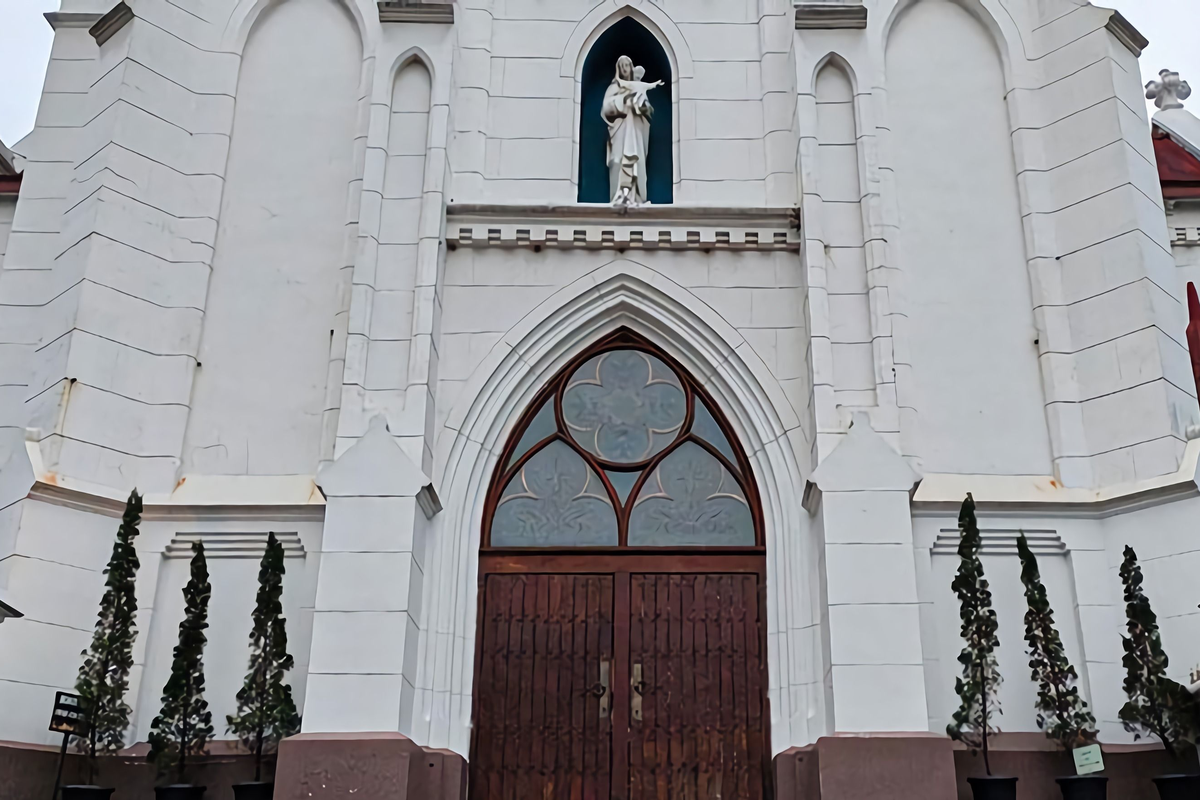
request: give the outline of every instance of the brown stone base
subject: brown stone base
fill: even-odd
[[[287,739],[281,744],[276,774],[275,800],[393,800],[465,800],[467,784],[467,765],[464,757],[449,751],[422,748],[400,733],[323,733],[301,734]]]
[[[776,799],[782,800],[955,800],[955,764],[951,742],[944,737],[912,734],[891,736],[842,736],[821,738],[813,745],[788,750],[775,757]]]
[[[782,752],[774,759],[777,800],[972,800],[968,778],[986,774],[982,757],[944,737],[929,734],[838,736],[819,739],[815,744]],[[1040,733],[1015,733],[996,736],[989,753],[993,775],[1018,777],[1018,797],[1022,800],[1062,800],[1055,778],[1075,774],[1071,755],[1060,751]],[[1157,800],[1157,791],[1151,779],[1162,774],[1197,771],[1197,759],[1194,750],[1173,761],[1159,744],[1103,745],[1109,800]]]
[[[54,747],[0,741],[0,800],[49,800],[53,789],[59,750]],[[233,742],[211,742],[209,754],[195,759],[189,768],[188,780],[193,784],[207,786],[206,800],[233,800],[232,784],[254,779],[253,756],[236,750]],[[154,797],[153,788],[158,777],[154,766],[146,762],[145,757],[148,747],[143,742],[117,755],[99,757],[94,781],[98,785],[117,788],[112,800],[143,800]],[[74,751],[69,751],[64,763],[62,785],[86,783],[86,763],[83,757]],[[269,780],[272,765],[269,760],[264,766]]]
[[[1018,796],[1023,800],[1061,800],[1062,795],[1054,778],[1075,774],[1073,759],[1040,734],[1030,733],[998,734],[994,746],[988,749],[993,775],[1018,776]],[[1157,790],[1151,779],[1158,775],[1174,773],[1193,773],[1197,771],[1196,753],[1193,749],[1177,759],[1172,759],[1159,743],[1129,745],[1102,745],[1105,770],[1101,774],[1109,778],[1107,786],[1109,800],[1158,800]],[[958,785],[958,797],[967,800],[972,796],[966,778],[985,774],[982,756],[956,745],[954,756]]]

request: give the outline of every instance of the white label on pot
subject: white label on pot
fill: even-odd
[[[1104,769],[1103,759],[1099,743],[1077,748],[1072,751],[1077,774],[1082,775],[1098,772]]]

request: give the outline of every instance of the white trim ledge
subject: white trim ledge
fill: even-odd
[[[55,11],[53,12],[45,12],[43,16],[54,30],[62,28],[90,28],[98,22],[104,15],[99,13],[87,12],[71,12]]]
[[[912,496],[913,516],[939,516],[958,509],[967,493],[971,493],[979,510],[986,513],[1009,513],[1071,516],[1079,518],[1102,518],[1191,497],[1200,497],[1197,474],[1200,443],[1200,439],[1188,442],[1180,465],[1176,472],[1150,479],[1095,489],[1064,487],[1052,476],[1014,476],[931,474],[924,476]]]
[[[555,205],[510,205],[452,204],[447,208],[446,239],[448,248],[611,249],[621,251],[629,249],[711,250],[715,249],[798,252],[803,245],[801,233],[794,224],[796,210],[789,208],[752,208],[664,205],[651,205],[622,209],[603,204]]]
[[[184,475],[170,493],[151,493],[144,496],[143,518],[149,520],[194,516],[209,519],[252,519],[256,518],[308,520],[323,520],[325,500],[312,475]],[[117,518],[123,513],[127,496],[113,488],[71,479],[45,469],[38,443],[28,438],[25,443],[30,473],[35,478],[27,495],[28,499]]]

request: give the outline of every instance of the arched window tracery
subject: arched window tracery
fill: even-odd
[[[510,437],[490,486],[484,522],[484,548],[759,548],[763,544],[761,514],[748,460],[736,442],[723,415],[700,385],[666,354],[632,332],[623,330],[602,340],[575,358],[539,392]]]

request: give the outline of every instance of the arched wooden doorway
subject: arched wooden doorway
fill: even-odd
[[[670,357],[630,331],[618,331],[574,358],[535,398],[512,434],[492,479],[483,521],[470,772],[471,800],[721,798],[768,798],[770,760],[765,627],[765,556],[761,509],[748,462],[720,411],[695,380]]]

